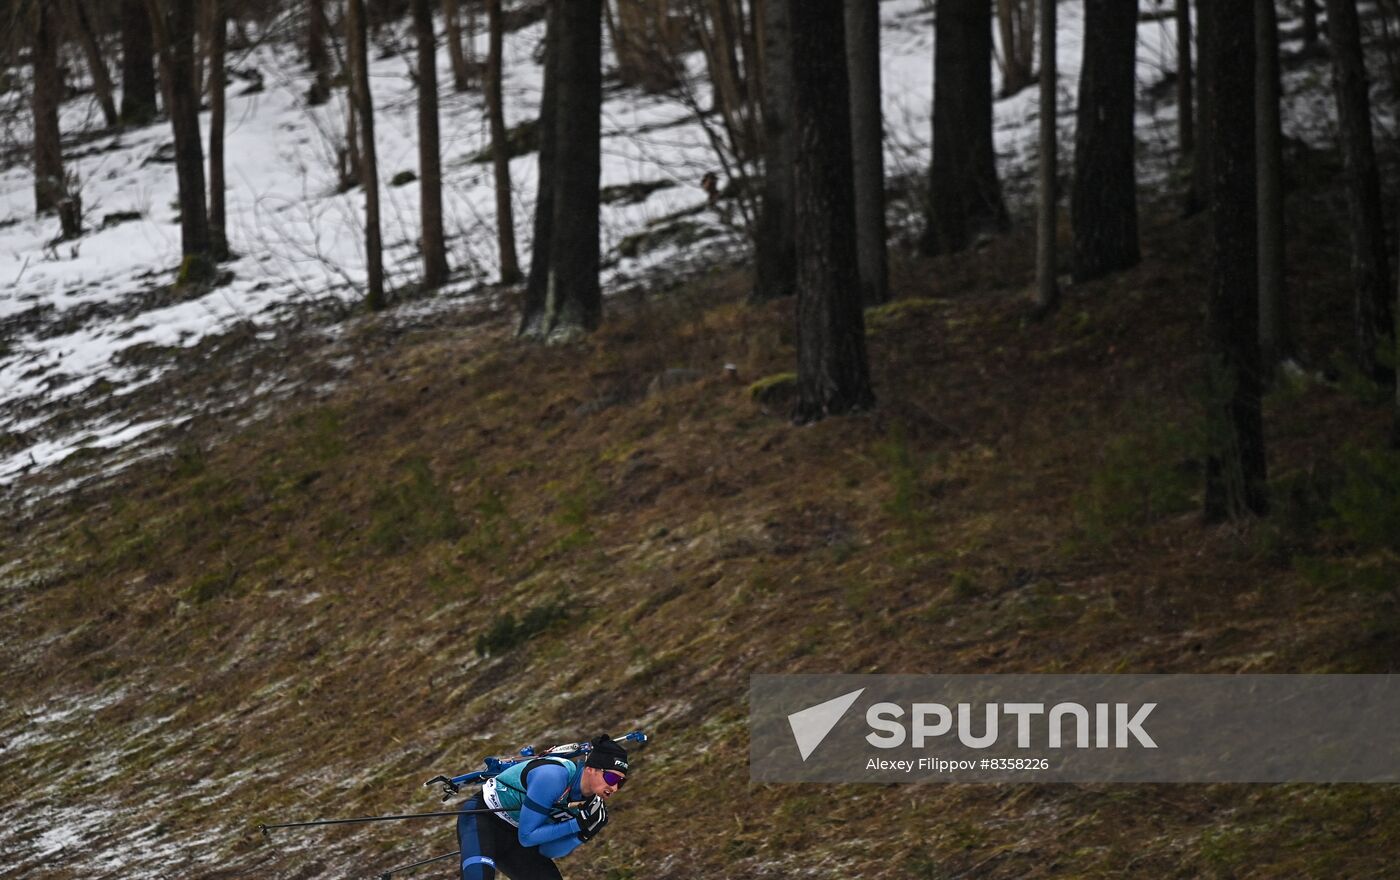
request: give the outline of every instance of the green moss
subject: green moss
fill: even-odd
[[[762,404],[769,404],[779,402],[786,397],[796,394],[797,376],[796,372],[783,372],[764,377],[751,384],[748,388],[748,394],[754,400]]]

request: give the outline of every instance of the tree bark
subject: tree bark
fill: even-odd
[[[1036,0],[996,0],[997,21],[1001,40],[1001,52],[998,57],[1003,84],[1000,94],[1003,98],[1015,95],[1031,84],[1034,79],[1032,71],[1032,60],[1034,56],[1034,10],[1028,8]]]
[[[157,83],[153,61],[154,47],[151,19],[144,0],[123,0],[121,19],[122,65],[122,98],[120,110],[120,120],[123,124],[137,126],[150,124],[157,116]]]
[[[827,416],[867,409],[875,404],[869,377],[857,266],[854,193],[851,177],[850,93],[845,62],[843,0],[789,0],[793,59],[803,59],[794,76],[793,120],[797,142],[795,175],[797,272],[798,400],[792,419],[805,424]]]
[[[1257,243],[1254,100],[1255,33],[1252,3],[1204,4],[1200,8],[1201,25],[1213,35],[1201,58],[1210,55],[1209,76],[1203,79],[1203,96],[1211,110],[1211,228],[1213,244],[1206,327],[1207,355],[1207,411],[1208,437],[1204,513],[1208,522],[1266,512],[1266,468],[1261,406],[1261,368],[1258,344]]]
[[[1039,0],[1041,38],[1039,104],[1039,156],[1037,234],[1037,283],[1034,311],[1037,316],[1047,315],[1059,306],[1059,293],[1057,274],[1057,148],[1057,0]]]
[[[1301,9],[1303,40],[1304,51],[1317,50],[1319,43],[1319,33],[1317,13],[1317,0],[1302,0]]]
[[[314,76],[306,97],[308,106],[318,106],[327,102],[331,94],[331,59],[326,43],[330,28],[326,17],[325,0],[307,0],[307,63]]]
[[[991,5],[983,0],[938,0],[936,10],[933,127],[933,146],[926,231],[921,240],[921,251],[930,255],[962,251],[983,237],[1004,231],[1009,222],[996,171],[992,137],[991,38]]]
[[[862,302],[867,306],[885,303],[889,297],[887,264],[881,96],[879,6],[866,0],[845,0],[846,47],[851,99],[850,105],[859,279]]]
[[[436,63],[436,45],[431,11],[428,0],[413,0],[412,10],[417,48],[421,246],[424,260],[423,287],[430,290],[439,288],[446,282],[449,270],[446,253],[442,199],[442,181],[440,151],[438,95]]]
[[[366,206],[365,233],[366,237],[367,305],[374,312],[386,307],[383,272],[377,165],[374,130],[373,106],[368,73],[368,33],[365,0],[347,0],[346,22],[348,51],[351,69],[351,85],[360,135],[360,181],[365,194]]]
[[[1140,260],[1134,158],[1135,58],[1137,5],[1116,0],[1085,0],[1084,59],[1080,77],[1075,148],[1075,176],[1071,193],[1072,271],[1075,281],[1087,281],[1133,266]]]
[[[1394,333],[1389,303],[1392,288],[1380,193],[1380,181],[1373,142],[1368,77],[1365,69],[1355,0],[1326,0],[1327,26],[1332,58],[1342,154],[1346,175],[1353,272],[1355,357],[1358,366],[1366,375],[1381,379],[1389,372],[1381,363],[1377,353]]]
[[[1262,365],[1266,377],[1271,375],[1276,365],[1292,354],[1291,336],[1288,328],[1284,270],[1285,227],[1280,112],[1279,46],[1275,0],[1255,0],[1256,50],[1256,110],[1259,271],[1259,333]]]
[[[756,303],[793,295],[796,291],[796,269],[793,188],[794,151],[791,112],[793,68],[788,0],[760,0],[763,26],[764,89],[762,106],[764,141],[764,173],[762,202],[755,237],[755,281],[750,298]]]
[[[472,82],[462,41],[463,35],[461,17],[463,0],[444,0],[443,6],[447,37],[447,45],[455,92],[464,92],[469,90]]]
[[[540,312],[527,312],[522,321],[522,335],[553,342],[568,341],[598,326],[602,308],[599,280],[599,180],[600,174],[602,9],[600,0],[566,0],[555,9],[549,26],[558,28],[558,41],[550,50],[556,53],[557,72],[552,104],[555,145],[552,174],[552,215],[549,244],[549,263]],[[557,148],[569,144],[568,151]]]
[[[148,0],[155,41],[162,60],[161,66],[176,152],[176,168],[181,216],[182,260],[180,281],[201,281],[209,274],[211,243],[207,211],[203,150],[199,121],[199,98],[194,73],[194,46],[197,21],[195,0],[170,0],[167,11],[162,9],[160,0]]]
[[[113,94],[112,81],[95,32],[83,0],[69,0],[69,9],[77,26],[77,36],[87,60],[93,82],[93,89],[107,126],[114,127],[119,124],[120,120]]]
[[[538,119],[539,142],[536,200],[534,212],[529,275],[523,300],[518,335],[537,338],[543,335],[547,320],[549,275],[554,214],[554,196],[557,159],[557,113],[559,66],[559,44],[558,0],[550,0],[547,7],[544,69],[540,115]]]
[[[502,73],[503,29],[501,0],[488,0],[489,48],[487,66],[486,99],[491,130],[493,169],[495,184],[498,247],[500,255],[500,278],[502,284],[510,284],[521,280],[515,239],[509,159],[508,133],[505,122],[502,91]]]
[[[226,108],[226,78],[225,74],[227,39],[226,0],[207,0],[209,12],[209,76],[210,106],[209,161],[209,218],[211,255],[217,261],[227,260],[230,256],[226,227],[224,143]]]
[[[41,216],[58,211],[66,190],[61,150],[61,140],[58,112],[62,90],[58,65],[59,43],[54,13],[46,4],[38,4],[34,11],[32,58],[34,82],[32,104],[35,131],[33,140],[36,214]]]
[[[1192,153],[1191,182],[1185,198],[1184,213],[1189,216],[1208,207],[1212,176],[1210,164],[1214,150],[1211,126],[1215,115],[1209,104],[1212,98],[1211,91],[1203,85],[1214,76],[1210,66],[1214,63],[1214,54],[1211,50],[1214,16],[1206,15],[1202,6],[1197,3],[1196,40],[1198,55],[1196,78],[1202,85],[1197,94],[1195,136],[1195,148]]]

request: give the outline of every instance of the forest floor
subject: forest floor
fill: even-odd
[[[191,421],[177,449],[55,496],[7,522],[0,581],[0,800],[13,806],[0,837],[0,877],[363,877],[455,847],[448,821],[258,835],[258,822],[437,809],[422,780],[475,767],[482,755],[642,726],[653,735],[604,835],[563,867],[610,878],[747,876],[972,877],[1383,877],[1400,845],[1400,787],[1389,785],[759,785],[748,782],[747,676],[777,672],[1384,673],[1400,669],[1400,459],[1384,450],[1390,393],[1348,370],[1348,263],[1335,155],[1308,152],[1295,164],[1288,277],[1299,306],[1301,370],[1274,385],[1265,404],[1273,514],[1258,521],[1205,526],[1200,510],[1206,223],[1162,201],[1144,204],[1142,265],[1102,281],[1067,287],[1063,308],[1040,324],[1026,317],[1033,240],[1018,231],[969,254],[930,259],[895,253],[892,304],[866,311],[876,409],[799,428],[788,421],[795,356],[793,302],[746,305],[747,274],[723,267],[674,289],[612,297],[603,329],[575,345],[545,348],[515,342],[508,300],[421,319],[358,317],[326,347],[299,342],[224,359],[211,347],[202,384],[275,370],[328,381],[295,383],[274,411]]]

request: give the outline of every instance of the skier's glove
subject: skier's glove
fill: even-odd
[[[601,795],[596,795],[583,806],[578,817],[580,828],[578,836],[581,841],[588,841],[600,831],[608,823],[608,814]]]

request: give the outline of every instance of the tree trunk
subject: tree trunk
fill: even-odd
[[[495,187],[498,241],[501,283],[510,284],[519,281],[520,273],[514,231],[509,155],[508,133],[505,122],[502,91],[503,47],[503,29],[501,0],[488,0],[489,46],[487,68],[486,98],[492,139],[492,152]]]
[[[1365,375],[1381,379],[1388,371],[1377,358],[1381,347],[1393,334],[1389,301],[1392,289],[1380,195],[1381,189],[1373,141],[1368,80],[1364,64],[1355,0],[1326,0],[1328,37],[1333,61],[1334,87],[1337,100],[1341,146],[1346,174],[1353,271],[1356,362]]]
[[[1190,0],[1176,0],[1177,87],[1179,148],[1182,158],[1191,156],[1195,148],[1195,118],[1194,114],[1191,11]]]
[[[155,40],[162,59],[162,71],[175,145],[177,179],[181,217],[182,251],[181,281],[200,281],[210,274],[210,236],[207,211],[203,150],[198,116],[199,102],[194,75],[194,46],[197,21],[195,0],[171,0],[167,13],[162,13],[159,0],[148,0]]]
[[[1075,176],[1071,193],[1072,271],[1075,281],[1091,280],[1134,265],[1140,260],[1134,158],[1135,58],[1137,5],[1119,0],[1085,0],[1084,59],[1080,77],[1075,148]]]
[[[368,73],[368,33],[365,0],[347,0],[346,22],[348,51],[351,69],[351,85],[360,135],[360,154],[359,158],[360,180],[365,195],[366,207],[365,233],[366,237],[367,305],[372,311],[382,310],[386,304],[383,272],[377,165],[374,130],[373,106]]]
[[[325,0],[307,0],[307,63],[314,77],[306,98],[308,106],[318,106],[327,102],[331,94],[331,61],[326,42],[330,30],[325,11]]]
[[[762,108],[764,139],[764,186],[761,208],[755,234],[755,281],[750,300],[761,303],[796,293],[796,267],[793,189],[793,172],[795,160],[791,114],[793,68],[788,0],[760,0],[763,26],[764,92]]]
[[[1203,63],[1209,53],[1208,76],[1203,78],[1203,97],[1211,109],[1211,179],[1210,200],[1213,253],[1206,326],[1208,442],[1204,512],[1208,522],[1266,512],[1265,455],[1261,407],[1261,373],[1258,344],[1257,245],[1254,101],[1254,35],[1252,3],[1204,4],[1199,8],[1202,28],[1213,35],[1202,55]]]
[[[998,31],[1001,38],[1001,51],[997,58],[1002,74],[1003,85],[1000,93],[1002,97],[1008,97],[1016,94],[1031,84],[1034,79],[1031,66],[1034,42],[1033,12],[1027,13],[1028,0],[996,0]]]
[[[1284,270],[1285,228],[1279,98],[1280,94],[1279,47],[1275,0],[1255,0],[1256,48],[1256,110],[1259,271],[1259,325],[1261,360],[1266,378],[1271,375],[1276,365],[1292,354],[1286,304]]]
[[[435,37],[429,0],[413,0],[412,6],[417,54],[420,184],[421,245],[424,261],[423,287],[430,290],[439,288],[446,282],[448,274],[443,217]]]
[[[59,211],[67,190],[61,150],[61,139],[58,111],[62,96],[62,86],[58,63],[59,39],[55,12],[42,2],[34,10],[32,57],[34,83],[33,90],[35,196],[36,214],[41,216]]]
[[[540,111],[538,122],[539,140],[537,184],[531,247],[531,261],[518,332],[522,336],[538,338],[544,335],[549,305],[548,289],[554,210],[554,195],[557,160],[557,112],[559,68],[559,46],[558,0],[550,0],[547,7],[544,69]]]
[[[845,0],[846,47],[851,99],[851,126],[859,275],[861,301],[867,306],[885,303],[889,299],[886,239],[880,63],[879,5],[863,0]]]
[[[1039,157],[1037,235],[1037,285],[1034,311],[1037,316],[1045,316],[1059,306],[1059,292],[1057,278],[1057,61],[1056,0],[1040,0],[1041,28],[1041,49],[1039,103]]]
[[[207,0],[209,11],[209,79],[210,101],[209,166],[209,218],[211,253],[215,261],[224,261],[230,257],[226,228],[224,149],[226,80],[225,73],[227,38],[226,0]]]
[[[983,0],[938,0],[936,9],[933,128],[933,155],[931,165],[927,225],[920,249],[930,255],[961,251],[987,236],[1004,231],[1009,221],[997,176],[992,136],[991,39],[991,5]]]
[[[444,0],[443,4],[447,38],[447,45],[455,92],[464,92],[470,88],[471,78],[462,42],[463,36],[461,18],[461,5],[464,0]]]
[[[798,401],[792,418],[800,424],[832,415],[867,409],[875,404],[869,378],[857,264],[850,117],[851,110],[843,32],[843,0],[789,0],[793,59],[803,59],[795,71],[792,107],[797,159],[795,171],[797,275]]]
[[[120,119],[113,95],[113,87],[110,75],[85,5],[84,0],[69,0],[68,7],[77,25],[77,35],[88,64],[93,82],[93,89],[107,126],[114,127],[119,124]]]
[[[154,51],[151,19],[144,0],[123,0],[121,20],[122,62],[122,99],[119,118],[123,124],[137,126],[150,124],[157,116],[157,86],[153,57]]]

